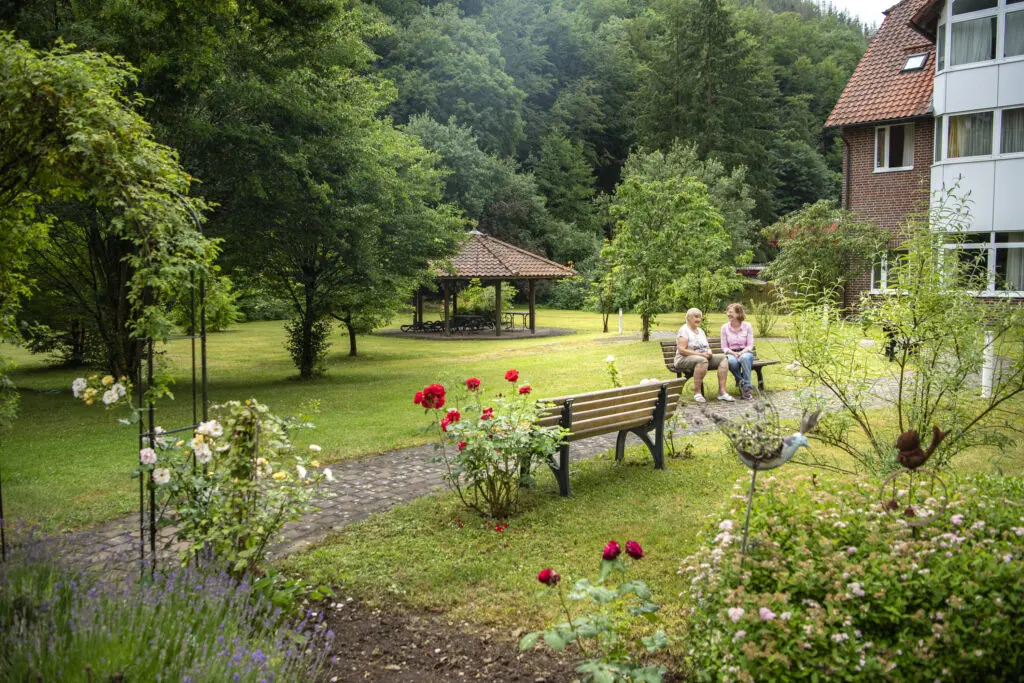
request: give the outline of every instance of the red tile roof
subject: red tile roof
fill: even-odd
[[[935,46],[912,27],[911,19],[928,4],[931,0],[904,0],[886,11],[886,17],[850,79],[826,122],[827,127],[918,117],[929,114],[935,69]],[[928,56],[922,71],[900,72],[908,56],[926,52]]]
[[[451,259],[452,271],[440,274],[439,279],[495,278],[508,279],[523,279],[532,278],[555,279],[575,276],[575,272],[571,267],[563,266],[537,255],[474,230],[469,233],[469,239],[463,244],[459,253]]]

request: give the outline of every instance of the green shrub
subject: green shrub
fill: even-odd
[[[473,279],[467,287],[458,293],[458,306],[460,314],[473,314],[489,316],[493,316],[495,312],[495,289],[493,285],[484,286],[479,279]],[[509,283],[502,283],[502,311],[513,310],[513,302],[518,290]]]
[[[758,338],[770,337],[780,317],[779,305],[774,301],[755,301],[751,303],[751,313],[754,319],[755,331]]]
[[[681,574],[690,581],[692,661],[700,680],[876,680],[882,678],[910,680],[1007,680],[1024,672],[1024,652],[1018,642],[1024,623],[1024,479],[991,477],[965,478],[950,485],[948,507],[929,524],[915,527],[901,508],[887,513],[877,484],[820,482],[801,476],[759,480],[751,520],[750,541],[740,584],[740,553],[745,496],[735,495],[725,516],[704,533],[705,546],[682,564]],[[918,474],[918,515],[940,511],[941,503]]]

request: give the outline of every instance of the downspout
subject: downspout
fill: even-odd
[[[840,137],[843,143],[845,151],[845,177],[846,175],[845,190],[842,199],[843,209],[850,210],[851,203],[850,198],[852,191],[852,169],[851,146],[844,132],[841,132]]]

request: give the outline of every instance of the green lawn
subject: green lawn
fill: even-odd
[[[601,334],[601,316],[593,313],[539,310],[538,326],[572,328],[577,334],[562,337],[492,341],[461,340],[451,341],[416,340],[377,335],[359,337],[359,357],[347,357],[347,336],[336,331],[325,376],[308,382],[299,381],[284,347],[284,332],[281,322],[248,323],[209,337],[209,392],[213,402],[255,396],[281,414],[296,414],[309,399],[319,399],[321,410],[312,439],[324,447],[325,462],[380,452],[423,442],[424,416],[411,403],[413,393],[428,383],[476,375],[491,386],[501,385],[504,370],[515,366],[540,397],[608,387],[604,357],[614,355],[625,383],[648,377],[668,377],[657,342],[617,341],[617,319],[612,318],[610,334]],[[77,528],[135,509],[137,490],[130,477],[136,458],[136,431],[115,421],[123,415],[85,406],[71,397],[70,384],[81,371],[54,369],[20,349],[5,348],[20,365],[13,378],[23,393],[15,428],[0,441],[5,511],[10,520],[44,524],[47,528]],[[167,428],[190,422],[187,343],[174,341],[167,349],[180,400],[162,403],[157,423]],[[769,389],[783,389],[799,385],[779,367],[765,371]],[[758,348],[761,357],[786,359],[788,343],[762,342]],[[663,315],[656,329],[674,331],[683,323],[683,313]],[[638,316],[625,315],[626,335],[639,331]],[[724,324],[724,314],[710,315],[709,330]]]

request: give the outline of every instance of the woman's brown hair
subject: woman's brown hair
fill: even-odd
[[[741,322],[745,320],[745,315],[743,307],[740,303],[733,303],[728,305],[726,309],[727,315],[729,311],[735,311],[738,320]]]

